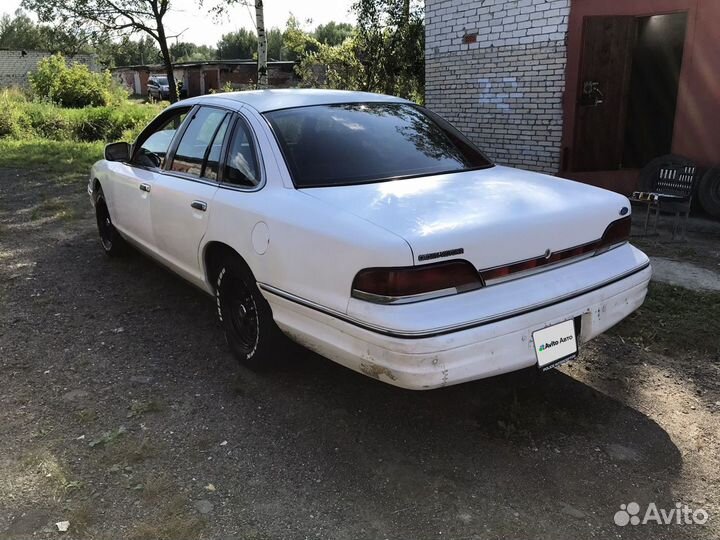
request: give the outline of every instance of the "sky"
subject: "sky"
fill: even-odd
[[[167,16],[166,29],[168,35],[182,34],[177,40],[214,46],[223,34],[244,27],[251,29],[255,27],[249,11],[245,6],[234,6],[231,11],[218,20],[204,10],[198,9],[198,0],[171,0],[175,12]],[[311,29],[320,24],[324,24],[330,21],[343,22],[355,22],[349,8],[354,0],[264,0],[264,7],[266,28],[277,27],[283,28],[291,13],[302,22],[304,27]],[[13,14],[20,5],[21,0],[1,0],[0,14],[8,13]],[[215,0],[206,0],[206,6]],[[306,19],[311,19],[312,23],[306,24]]]

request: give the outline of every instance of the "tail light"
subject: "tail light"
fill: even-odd
[[[389,268],[371,268],[360,271],[355,277],[352,286],[352,297],[379,303],[406,303],[455,294],[472,290],[482,287],[482,281],[476,269],[468,261],[450,261],[436,264],[409,267]]]
[[[613,247],[626,242],[629,240],[631,229],[631,217],[628,216],[611,223],[606,229],[602,237],[599,241],[596,248],[596,254],[603,253]]]

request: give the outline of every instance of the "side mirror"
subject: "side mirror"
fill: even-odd
[[[105,159],[109,161],[126,162],[130,162],[131,146],[126,142],[117,142],[105,145],[104,154]]]

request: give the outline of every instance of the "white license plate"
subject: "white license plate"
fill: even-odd
[[[574,321],[568,320],[536,331],[532,334],[538,365],[541,370],[547,370],[552,368],[563,362],[573,359],[577,354],[578,349]]]

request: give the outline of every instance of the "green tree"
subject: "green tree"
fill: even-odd
[[[216,46],[217,50],[217,57],[220,59],[251,59],[257,50],[257,37],[255,33],[244,28],[239,29],[239,30],[222,35]]]
[[[424,14],[422,4],[416,1],[406,0],[357,0],[353,7],[357,17],[358,37],[357,53],[363,64],[365,76],[365,90],[397,95],[421,101],[424,93]]]
[[[352,36],[344,40],[341,44],[332,46],[321,43],[316,51],[311,52],[302,58],[296,67],[296,71],[300,77],[303,86],[316,87],[323,87],[348,90],[364,90],[364,67],[357,57],[357,42]]]
[[[71,55],[94,52],[90,42],[94,37],[94,33],[82,28],[77,28],[72,31],[59,26],[37,24],[20,9],[17,9],[13,16],[6,14],[0,18],[0,48],[15,49],[28,49],[44,50]]]
[[[8,14],[4,14],[0,20],[0,48],[17,49],[43,49],[47,48],[47,44],[42,33],[36,24],[21,10],[16,10],[14,17]]]
[[[354,29],[353,25],[346,23],[337,23],[332,21],[324,25],[320,25],[315,29],[314,34],[315,39],[320,43],[332,46],[339,45],[352,36]]]
[[[162,63],[162,58],[156,42],[149,36],[144,36],[137,40],[132,39],[128,36],[124,36],[119,40],[113,40],[107,37],[98,43],[96,47],[99,62],[108,67],[114,67],[136,65],[148,65]]]
[[[165,24],[165,18],[171,8],[171,0],[22,0],[22,6],[35,12],[43,23],[53,21],[62,25],[69,25],[75,28],[88,27],[97,32],[106,32],[111,34],[128,35],[140,32],[149,36],[156,41],[159,47],[169,84],[171,89],[171,101],[177,101],[177,95],[172,63]]]
[[[217,53],[214,49],[205,45],[199,45],[187,42],[180,42],[170,46],[171,56],[175,62],[195,62],[211,60],[216,58]]]
[[[279,28],[275,27],[269,30],[267,34],[268,44],[268,57],[273,60],[283,60],[283,33]]]
[[[314,36],[303,30],[301,25],[297,18],[291,15],[287,22],[285,31],[282,36],[283,40],[284,56],[289,60],[294,60],[298,61],[302,59],[306,56],[319,50],[321,44]]]

